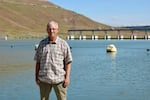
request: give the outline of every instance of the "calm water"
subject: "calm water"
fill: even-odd
[[[146,40],[111,40],[105,41],[101,40],[97,41],[79,41],[69,41],[68,42],[72,48],[73,62],[72,66],[71,79],[71,83],[68,89],[68,100],[150,100],[150,51],[145,50],[150,48],[150,41]],[[33,61],[33,57],[35,52],[34,49],[34,45],[39,41],[0,41],[0,100],[39,100],[39,90],[35,83],[34,78],[35,62]],[[106,45],[114,43],[119,51],[115,54],[106,53]],[[51,95],[52,100],[57,100],[53,91]]]

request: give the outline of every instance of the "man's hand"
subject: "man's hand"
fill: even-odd
[[[65,88],[70,84],[70,80],[71,79],[67,78],[64,80],[63,87]]]

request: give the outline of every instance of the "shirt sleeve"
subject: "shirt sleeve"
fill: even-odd
[[[65,59],[65,64],[67,64],[71,63],[73,59],[72,58],[71,49],[70,51],[70,46],[66,43],[65,58],[64,61]]]

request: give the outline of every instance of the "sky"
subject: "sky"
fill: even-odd
[[[150,0],[48,0],[48,1],[61,7],[65,9],[73,11],[79,14],[81,14],[91,19],[100,23],[101,23],[113,26],[137,26],[146,25],[150,25]]]

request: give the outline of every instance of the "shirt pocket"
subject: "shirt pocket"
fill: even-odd
[[[56,58],[54,58],[56,62],[62,62],[64,60],[64,56],[63,52],[62,52],[58,50],[54,52],[54,57]]]

